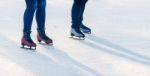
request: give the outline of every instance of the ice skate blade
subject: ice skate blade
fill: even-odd
[[[51,43],[47,44],[48,43],[43,42],[39,42],[40,46],[41,45],[53,46],[55,44]]]
[[[80,40],[85,40],[85,37],[78,37],[72,36],[68,38],[71,38],[69,39]]]
[[[21,47],[22,49],[29,50],[36,50],[36,47],[30,47],[32,48],[28,47]]]
[[[92,34],[92,32],[87,32],[81,31],[85,34]]]

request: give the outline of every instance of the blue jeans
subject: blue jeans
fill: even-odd
[[[83,19],[83,15],[85,8],[85,6],[88,0],[74,0],[74,2],[72,8],[72,13],[71,11],[72,15],[71,13],[72,21],[72,26],[70,27],[75,28],[80,28],[80,27],[82,24]]]
[[[32,23],[35,11],[36,13],[36,18],[38,29],[45,29],[45,22],[46,10],[45,12],[46,4],[46,0],[25,0],[26,4],[26,6],[27,6],[25,11],[24,14],[24,27],[23,32],[30,31],[31,31]]]

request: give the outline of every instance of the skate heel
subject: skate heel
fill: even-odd
[[[40,44],[42,42],[42,38],[41,40],[40,36],[37,36],[37,40]]]
[[[25,44],[23,43],[21,43],[23,49],[25,46]]]
[[[39,40],[38,38],[38,42],[41,43],[42,41],[43,40]]]
[[[75,36],[72,32],[71,35],[72,37]]]

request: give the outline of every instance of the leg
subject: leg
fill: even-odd
[[[81,19],[83,16],[83,14],[85,6],[87,0],[74,0],[74,3],[72,7],[72,27],[71,25],[72,29],[71,32],[71,36],[79,37],[80,39],[80,37],[84,38],[86,36],[81,32],[80,28],[82,23],[82,19]]]
[[[83,27],[83,22],[82,24],[83,18],[83,14],[85,9],[85,5],[87,1],[88,0],[74,0],[74,3],[72,9],[72,27],[71,25],[72,29],[71,32],[71,36],[75,36],[81,38],[79,37],[83,37],[84,39],[85,35],[82,33],[90,33],[91,31],[88,27],[88,30],[86,26]]]
[[[27,7],[24,13],[24,27],[23,32],[30,31],[31,31],[31,28],[34,14],[35,11],[37,6],[37,0],[25,0],[26,2]]]
[[[37,29],[38,33],[37,38],[40,43],[42,42],[40,41],[44,41],[44,43],[48,44],[52,44],[53,43],[52,39],[51,39],[46,35],[45,30],[45,24],[46,10],[46,0],[38,0],[38,4],[36,14],[36,19],[38,27]]]
[[[22,43],[23,48],[26,48],[23,46],[27,45],[26,46],[31,48],[28,49],[32,49],[32,47],[35,47],[36,50],[36,45],[31,38],[31,35],[30,37],[32,23],[35,10],[36,10],[37,4],[37,0],[25,0],[26,2],[27,7],[24,14],[24,23],[23,36],[21,40],[21,45]]]
[[[83,16],[85,8],[85,6],[88,0],[82,0],[83,2],[82,1],[83,4],[80,9],[80,17],[79,15],[81,23],[82,25],[83,23],[82,24],[83,18]]]
[[[83,2],[83,0],[74,0],[74,2],[72,8],[72,13],[71,11],[72,15],[71,13],[72,19],[72,28],[79,28],[79,27],[81,23],[80,16],[82,15],[80,15],[82,11],[81,10],[82,6],[86,3]]]
[[[38,30],[45,30],[45,24],[46,10],[46,0],[38,0],[37,8],[36,15],[36,19],[38,27]]]
[[[82,0],[83,5],[81,6],[80,11],[80,17],[79,15],[81,23],[80,26],[80,28],[83,33],[91,34],[91,29],[83,24],[83,16],[85,8],[85,6],[88,0]]]

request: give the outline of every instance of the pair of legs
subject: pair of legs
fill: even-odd
[[[37,28],[39,36],[38,34],[37,38],[39,42],[42,40],[44,40],[46,44],[47,43],[52,43],[52,40],[45,35],[45,18],[46,14],[45,10],[46,6],[46,0],[25,0],[27,7],[24,14],[24,27],[23,32],[24,34],[22,39],[22,43],[23,47],[25,45],[32,47],[30,46],[36,46],[34,42],[32,40],[30,36],[32,24],[33,19],[34,15],[35,12],[36,14],[36,19],[38,28]],[[73,30],[75,31],[70,33],[74,35],[74,32],[77,33],[79,33],[80,36],[81,34],[84,38],[84,34],[80,31],[81,27],[83,30],[83,28],[87,28],[87,27],[83,25],[82,20],[83,22],[83,15],[85,7],[87,0],[74,0],[74,3],[72,9],[72,25],[71,27],[76,30]]]
[[[31,47],[29,48],[34,47],[36,47],[36,45],[31,38],[30,33],[31,33],[31,29],[34,16],[35,12],[36,14],[36,20],[38,28],[37,29],[38,33],[37,38],[39,42],[43,41],[48,44],[51,43],[52,43],[52,41],[45,33],[45,25],[46,9],[46,0],[25,0],[26,4],[26,8],[24,14],[24,20],[23,18],[24,22],[23,34],[22,41],[23,48],[25,45]]]
[[[86,36],[82,33],[91,33],[91,29],[84,25],[82,21],[83,21],[83,16],[85,8],[85,6],[88,0],[74,0],[74,3],[73,4],[71,13],[73,13],[71,15],[72,19],[72,23],[71,28],[72,26],[71,35],[72,36],[80,37],[84,37]]]
[[[32,22],[33,20],[34,14],[36,11],[36,17],[37,25],[39,30],[44,30],[45,28],[45,22],[46,10],[45,12],[46,6],[46,0],[25,0],[27,6],[24,14],[24,27],[23,32],[26,32],[31,31]]]
[[[46,11],[45,13],[46,4],[46,0],[25,0],[26,2],[27,7],[24,14],[24,27],[23,32],[31,31],[31,28],[34,14],[36,11],[36,19],[38,27],[38,29],[45,29],[45,19]],[[74,3],[72,9],[72,28],[79,28],[82,24],[83,19],[83,15],[85,7],[85,5],[87,1],[88,0],[74,0]]]
[[[85,8],[85,6],[88,0],[74,0],[74,3],[73,4],[71,13],[73,14],[71,14],[72,18],[72,28],[80,28],[80,27],[83,23],[82,24],[83,19],[83,15]]]

